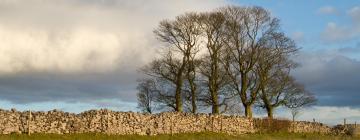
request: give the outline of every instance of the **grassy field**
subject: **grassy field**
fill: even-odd
[[[315,134],[302,134],[282,133],[260,134],[249,134],[238,136],[231,136],[223,134],[211,133],[197,133],[193,134],[177,134],[172,136],[170,135],[147,136],[127,135],[126,136],[116,135],[92,134],[68,134],[64,135],[50,134],[32,134],[31,136],[25,135],[19,135],[15,134],[7,135],[0,135],[0,140],[359,140],[360,138],[356,138],[347,136],[326,136]]]

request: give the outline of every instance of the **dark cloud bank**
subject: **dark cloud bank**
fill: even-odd
[[[136,80],[142,76],[138,72],[135,68],[130,71],[125,72],[121,70],[101,74],[93,73],[71,74],[39,73],[24,73],[13,75],[6,75],[0,76],[0,98],[17,104],[53,101],[72,102],[84,102],[105,99],[116,99],[129,102],[136,102]],[[292,74],[312,92],[315,93],[319,100],[318,105],[323,106],[345,106],[360,107],[360,61],[346,57],[342,55],[329,55],[325,53],[302,53],[294,59],[302,65],[294,71]]]
[[[301,83],[305,84],[308,89],[312,92],[315,93],[319,100],[318,105],[331,106],[347,106],[360,107],[360,60],[352,59],[342,55],[327,54],[320,52],[315,53],[303,53],[295,58],[297,62],[302,65],[292,73]]]
[[[76,0],[74,4],[69,1],[62,3],[36,1],[32,3],[12,3],[0,5],[0,7],[9,7],[1,9],[0,35],[12,37],[9,39],[1,42],[6,51],[2,52],[0,59],[10,61],[1,61],[0,72],[0,99],[16,104],[21,104],[45,102],[88,102],[99,100],[115,100],[130,102],[136,102],[136,79],[142,76],[136,72],[137,68],[154,57],[150,46],[157,46],[151,38],[151,31],[162,18],[173,17],[188,10],[201,10],[212,9],[226,2],[218,0],[212,2],[204,1],[198,1],[192,5],[190,0],[174,3],[157,0],[153,2],[143,1],[123,3],[117,3],[111,0],[100,4],[95,1]],[[319,100],[318,106],[341,106],[360,107],[360,60],[353,59],[346,57],[348,53],[360,53],[359,44],[358,47],[338,49],[336,55],[325,52],[303,52],[294,59],[302,65],[292,73],[299,81],[305,84],[311,92],[315,93]],[[350,14],[354,22],[353,27],[358,30],[359,20],[359,9],[354,8]],[[87,44],[82,40],[84,35],[93,39],[95,43],[102,44],[102,46],[92,46],[93,51],[88,51],[91,42]],[[90,58],[105,58],[95,64],[89,60],[82,60],[84,54],[91,56],[98,56]],[[110,61],[121,60],[121,66],[113,66],[118,63],[110,63],[105,65],[101,62],[108,62],[108,56],[114,56]],[[84,68],[69,67],[68,64],[85,64],[93,66]],[[103,39],[103,35],[109,35],[114,41],[107,45],[108,38]],[[147,9],[134,9],[138,4],[147,5]],[[66,54],[75,52],[87,52],[67,56]],[[55,72],[59,67],[68,71],[62,72]],[[105,67],[105,68],[92,72],[92,69]],[[17,72],[19,66],[26,68]],[[37,65],[40,59],[44,65]],[[46,8],[38,9],[38,4]],[[22,43],[32,39],[32,43]],[[24,48],[24,44],[34,48]],[[67,60],[75,63],[63,63]],[[62,54],[56,51],[62,49]],[[34,69],[28,71],[28,66]],[[34,54],[28,59],[29,54]],[[65,32],[57,33],[65,29]],[[77,28],[83,29],[78,32]],[[72,36],[79,37],[74,39]],[[98,32],[98,30],[107,32]]]

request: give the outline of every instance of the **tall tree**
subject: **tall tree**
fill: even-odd
[[[259,94],[259,100],[260,106],[266,110],[269,118],[273,118],[274,109],[280,106],[286,106],[292,108],[298,108],[313,104],[316,101],[313,95],[309,93],[305,90],[304,86],[296,82],[296,81],[290,74],[290,70],[297,65],[289,59],[289,55],[295,51],[296,51],[296,48],[291,46],[283,45],[284,46],[277,47],[264,49],[261,57],[258,62],[256,66],[256,70],[259,76],[259,80],[261,92]]]
[[[191,93],[194,94],[196,93],[195,89],[196,90],[194,82],[194,69],[192,66],[188,66],[188,70],[186,70],[188,64],[193,65],[193,62],[191,62],[195,56],[198,50],[197,48],[198,38],[200,34],[199,26],[197,22],[198,18],[198,14],[194,13],[187,13],[177,17],[174,21],[166,20],[160,22],[159,26],[154,32],[157,36],[159,40],[167,44],[171,51],[174,57],[179,58],[179,60],[177,64],[177,68],[174,72],[174,76],[175,92],[175,107],[176,105],[175,111],[179,112],[183,112],[182,91],[185,74],[187,78],[191,87]],[[193,109],[194,111],[197,109]]]
[[[190,109],[192,113],[196,113],[198,111],[197,102],[200,91],[201,92],[199,88],[200,84],[198,80],[198,70],[197,70],[200,64],[201,63],[199,59],[195,58],[195,55],[189,55],[188,57],[187,55],[187,60],[188,64],[186,68],[186,72],[185,76],[187,81],[185,83],[185,89],[186,93],[188,93],[186,97],[188,97],[187,100],[190,101],[191,107]]]
[[[220,9],[226,18],[226,24],[225,28],[226,38],[225,45],[227,46],[228,54],[230,55],[227,60],[226,67],[227,73],[231,80],[231,85],[235,91],[239,96],[245,109],[245,115],[250,118],[252,118],[252,107],[256,100],[260,89],[259,78],[254,69],[255,65],[260,57],[259,50],[264,47],[262,41],[265,36],[272,33],[277,31],[279,27],[279,20],[275,18],[271,17],[270,13],[264,9],[259,7],[243,7],[231,6]]]
[[[248,7],[228,6],[210,12],[194,13],[186,13],[175,18],[175,20],[165,20],[160,22],[159,26],[154,32],[160,41],[164,43],[163,54],[143,69],[143,72],[151,76],[158,90],[156,101],[160,104],[179,112],[186,111],[190,111],[195,114],[198,109],[198,105],[211,106],[212,113],[216,114],[224,112],[233,112],[234,104],[243,105],[246,117],[252,118],[252,109],[255,103],[257,103],[267,110],[269,117],[272,117],[274,108],[281,106],[285,106],[291,108],[298,108],[302,106],[310,104],[314,101],[314,97],[303,88],[289,73],[296,65],[288,58],[298,49],[293,41],[286,36],[280,29],[279,22],[277,18],[271,16],[270,12],[260,7]]]
[[[201,13],[201,27],[203,32],[203,36],[204,44],[207,54],[202,58],[202,64],[200,67],[201,74],[205,77],[209,95],[212,107],[212,113],[216,114],[220,113],[220,108],[221,104],[219,102],[219,92],[226,82],[226,76],[224,76],[224,72],[222,64],[222,57],[224,52],[223,50],[224,46],[223,41],[223,26],[225,22],[225,19],[222,13],[215,11],[216,12]]]
[[[263,37],[261,41],[263,46],[259,51],[260,56],[254,68],[259,78],[260,92],[259,97],[261,100],[262,105],[261,106],[267,110],[269,119],[273,117],[273,110],[277,107],[283,105],[286,101],[288,96],[287,95],[295,89],[300,88],[295,82],[294,78],[290,76],[290,71],[298,65],[292,61],[288,58],[298,50],[294,42],[282,33],[273,32]]]

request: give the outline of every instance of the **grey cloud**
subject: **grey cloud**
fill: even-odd
[[[135,102],[136,84],[136,79],[140,77],[136,70],[155,57],[154,48],[159,45],[153,36],[152,31],[162,19],[172,18],[187,11],[201,11],[213,9],[226,4],[227,0],[184,0],[180,1],[174,0],[169,1],[157,0],[134,0],[130,1],[124,0],[58,0],[54,1],[34,0],[11,0],[0,0],[0,99],[16,104],[21,104],[45,102],[71,102],[92,103],[102,106],[115,106],[120,104],[105,102],[112,99],[127,102]]]
[[[134,84],[139,76],[135,73],[112,73],[103,75],[89,74],[78,74],[74,75],[58,74],[50,74],[36,73],[15,75],[3,76],[0,77],[0,99],[10,101],[14,103],[20,104],[38,102],[56,101],[73,102],[82,102],[105,99],[117,99],[127,101],[135,101],[135,89]]]
[[[359,87],[360,79],[360,61],[358,60],[349,58],[340,54],[327,53],[327,51],[323,52],[303,53],[296,57],[295,60],[302,65],[293,72],[293,74],[300,82],[305,84],[308,89],[312,92],[316,94],[319,99],[319,105],[342,106],[360,106],[360,85]]]
[[[18,104],[22,104],[40,102],[51,102],[55,101],[68,102],[89,102],[101,100],[114,99],[126,101],[135,101],[135,93],[136,93],[134,85],[139,77],[136,73],[114,73],[104,74],[106,75],[98,74],[83,74],[69,75],[65,74],[37,73],[15,75],[3,76],[0,77],[0,99],[9,101]]]
[[[360,25],[360,6],[356,6],[352,8],[347,12],[348,14],[349,15],[350,15],[354,23],[355,23],[359,25]]]
[[[339,52],[349,54],[355,53],[358,54],[360,53],[360,43],[356,43],[358,44],[354,47],[344,47],[339,49]]]

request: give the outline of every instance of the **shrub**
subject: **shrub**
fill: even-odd
[[[262,119],[254,119],[254,123],[255,129],[256,129],[261,133],[281,132],[288,132],[290,130],[291,126],[291,122],[290,120],[282,119],[274,119],[264,118]]]

